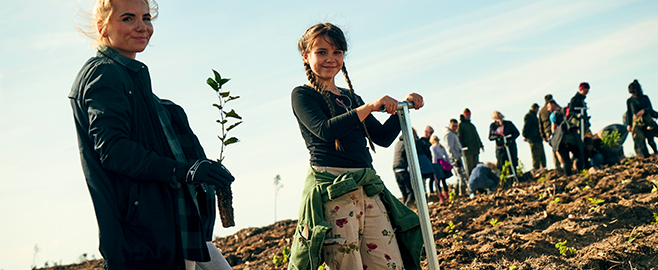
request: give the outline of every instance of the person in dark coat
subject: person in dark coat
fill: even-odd
[[[569,154],[570,152],[576,161],[576,168],[579,173],[583,168],[583,143],[577,131],[577,127],[570,125],[565,116],[563,111],[557,103],[553,99],[549,103],[550,105],[552,128],[553,135],[550,142],[554,152],[557,152],[560,157],[564,171],[567,176],[572,174],[573,169],[572,160]]]
[[[476,128],[471,121],[471,112],[467,107],[460,118],[460,120],[457,133],[460,141],[463,147],[467,148],[464,152],[464,156],[466,160],[467,165],[467,169],[469,173],[479,162],[479,156],[480,150],[485,151]]]
[[[491,114],[494,121],[490,126],[489,135],[489,141],[495,141],[496,147],[497,169],[502,170],[505,161],[509,159],[505,147],[505,139],[507,142],[507,146],[509,150],[511,157],[510,163],[512,164],[514,171],[518,165],[518,149],[515,141],[520,135],[519,131],[511,121],[504,120],[504,116],[498,111],[495,111]]]
[[[538,104],[534,103],[531,107],[530,111],[525,115],[524,120],[524,125],[522,130],[523,140],[528,142],[530,146],[533,163],[533,169],[536,171],[546,167],[546,159],[544,150],[542,137],[540,133],[539,124],[538,120],[537,115],[539,108]]]
[[[654,154],[658,151],[656,144],[654,140],[654,134],[658,128],[652,117],[658,117],[658,113],[653,110],[651,102],[648,96],[644,95],[641,87],[638,81],[635,80],[629,85],[628,90],[632,96],[627,100],[627,110],[626,115],[627,131],[631,132],[635,147],[636,155],[640,157],[648,157],[649,153],[646,144],[648,143],[652,149]]]
[[[153,94],[147,66],[135,59],[136,54],[145,49],[153,32],[151,21],[158,12],[145,0],[103,1],[98,0],[92,21],[93,29],[92,34],[98,44],[96,57],[89,59],[78,73],[69,95],[74,117],[83,170],[94,207],[98,224],[100,241],[99,250],[104,259],[105,269],[185,269],[185,259],[196,261],[210,260],[204,234],[203,217],[182,211],[190,205],[186,194],[202,182],[219,187],[225,187],[233,181],[233,177],[221,164],[205,159],[199,159],[192,162],[177,160],[166,135],[168,131],[174,141],[176,136],[171,129],[166,129],[162,120],[169,120],[166,113]],[[188,235],[200,240],[190,245]],[[195,219],[181,219],[191,214]]]

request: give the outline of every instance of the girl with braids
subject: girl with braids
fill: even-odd
[[[399,119],[395,113],[398,101],[392,97],[384,96],[366,104],[354,91],[343,60],[348,47],[342,30],[329,23],[322,23],[309,27],[297,44],[301,53],[309,82],[293,89],[291,97],[293,110],[310,155],[310,166],[304,188],[298,223],[293,242],[289,269],[316,269],[325,263],[325,269],[420,269],[420,254],[422,247],[422,237],[417,215],[394,197],[385,186],[372,167],[372,158],[368,150],[368,144],[374,153],[374,143],[386,148],[396,139],[400,131]],[[382,125],[371,113],[378,110],[382,107],[391,115]],[[411,92],[405,99],[414,103],[415,109],[422,107],[424,101],[420,95]],[[336,86],[333,79],[341,70],[349,88],[345,89]]]

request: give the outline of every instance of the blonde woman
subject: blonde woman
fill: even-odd
[[[515,140],[519,137],[520,133],[513,123],[510,121],[504,120],[504,116],[498,111],[494,111],[491,118],[495,121],[490,125],[489,138],[490,141],[495,141],[496,147],[497,169],[502,170],[505,160],[509,160],[505,147],[505,138],[511,155],[511,163],[514,169],[518,164],[517,155],[518,157],[517,146]]]

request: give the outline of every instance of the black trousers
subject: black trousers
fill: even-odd
[[[572,174],[572,160],[569,154],[571,153],[576,161],[576,167],[579,173],[583,168],[583,154],[580,149],[580,148],[577,144],[569,143],[565,143],[559,146],[558,153],[562,159],[565,172],[567,176]]]
[[[502,171],[503,166],[505,162],[505,161],[509,160],[507,154],[507,153],[504,147],[498,147],[497,145],[496,152],[497,164],[497,168]],[[514,144],[516,143],[508,145],[511,157],[512,160],[510,161],[513,166],[514,169],[516,169],[518,165],[518,152],[516,144]]]
[[[399,187],[402,194],[402,202],[405,204],[411,203],[415,202],[415,200],[410,180],[410,176],[409,172],[405,170],[406,171],[395,172],[396,181],[397,181]]]

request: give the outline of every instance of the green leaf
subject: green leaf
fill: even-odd
[[[221,124],[225,124],[229,121],[226,119],[222,120],[218,119],[217,121],[216,119],[216,122]]]
[[[219,136],[217,136],[219,140],[220,139],[223,143],[226,137],[226,135],[222,136],[217,135]]]
[[[242,123],[242,121],[241,121],[239,122],[238,122],[230,126],[226,129],[227,132],[234,128],[235,127]]]
[[[240,96],[229,96],[227,100],[224,102],[226,102],[240,98]]]
[[[218,80],[218,81],[220,85],[220,89],[221,87],[221,86],[228,82],[230,79],[231,78],[225,78]]]
[[[220,105],[215,103],[212,105],[220,110],[221,110],[224,108]]]
[[[225,114],[226,117],[230,117],[240,119],[242,119],[234,110],[233,108],[231,111]]]
[[[220,96],[223,98],[225,98],[229,96],[230,92],[228,91],[226,92],[219,92]]]
[[[232,137],[230,138],[229,138],[223,141],[223,142],[225,146],[231,144],[239,142],[239,141],[236,137]]]
[[[216,81],[211,78],[208,78],[207,80],[207,84],[212,87],[215,91],[218,91],[220,88]]]
[[[222,79],[221,76],[216,70],[212,69],[213,73],[214,73],[215,81],[219,83],[219,88],[221,88],[221,83]]]

